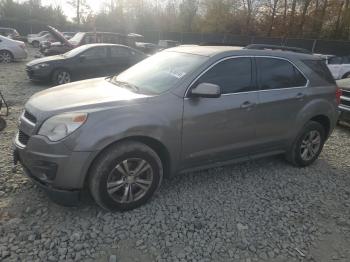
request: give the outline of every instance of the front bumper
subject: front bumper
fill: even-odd
[[[53,186],[41,180],[30,172],[30,170],[24,165],[23,164],[19,156],[17,149],[15,149],[14,152],[14,160],[16,165],[16,158],[21,163],[24,171],[27,176],[39,187],[55,202],[62,205],[69,206],[74,206],[80,204],[81,190],[67,190],[54,188]]]
[[[47,68],[35,69],[32,67],[27,66],[26,69],[27,76],[28,76],[30,80],[39,81],[48,81],[50,78],[51,71]]]
[[[17,134],[14,143],[14,160],[20,162],[27,176],[36,183],[39,187],[43,188],[54,201],[64,205],[76,205],[80,198],[80,193],[84,187],[85,177],[93,157],[93,152],[75,152],[66,147],[63,142],[57,143],[53,143],[49,141],[44,137],[36,135],[29,137],[27,144],[23,145],[19,140],[18,136]]]

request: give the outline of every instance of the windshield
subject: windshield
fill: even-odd
[[[83,52],[91,47],[90,45],[82,45],[84,46],[80,46],[69,51],[63,54],[63,56],[68,57],[73,57]]]
[[[146,59],[125,71],[119,75],[112,78],[112,82],[117,83],[126,83],[130,86],[136,87],[141,93],[159,94],[167,91],[174,87],[179,81],[181,79],[187,75],[195,69],[207,59],[207,57],[198,55],[174,52],[161,52]]]
[[[76,34],[72,37],[72,38],[68,40],[71,44],[76,45],[78,45],[81,41],[83,38],[85,34],[86,33],[80,32]]]

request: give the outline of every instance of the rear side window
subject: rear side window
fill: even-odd
[[[197,84],[204,83],[210,83],[214,84],[219,85],[222,89],[223,94],[243,92],[252,91],[254,88],[252,84],[252,64],[250,58],[232,58],[221,62],[216,65],[204,74],[197,82]]]
[[[129,57],[130,53],[128,49],[123,47],[111,47],[111,57],[116,58],[122,58]]]
[[[308,67],[317,75],[319,80],[320,80],[320,83],[316,83],[321,85],[328,84],[335,84],[335,81],[330,71],[325,62],[326,61],[320,60],[303,60],[303,63]]]
[[[298,69],[292,64],[288,61],[282,59],[272,58],[256,58],[256,60],[259,72],[260,84],[260,89],[265,90],[278,89],[296,87],[301,87],[306,85],[307,81]]]

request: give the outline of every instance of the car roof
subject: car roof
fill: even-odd
[[[169,51],[186,53],[199,55],[211,57],[216,56],[237,56],[242,55],[242,56],[246,55],[251,56],[264,56],[279,57],[289,59],[311,60],[309,59],[316,60],[320,60],[320,58],[316,56],[308,54],[299,53],[287,51],[273,50],[266,50],[244,49],[243,47],[235,46],[210,46],[188,45],[182,45],[176,47],[170,48],[164,51]]]
[[[91,47],[107,46],[111,46],[122,47],[130,48],[130,47],[123,45],[118,44],[104,43],[94,43],[90,44],[87,44],[82,46]]]

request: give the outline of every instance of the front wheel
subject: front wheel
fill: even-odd
[[[303,167],[310,165],[317,159],[322,150],[325,140],[326,136],[324,127],[319,123],[314,121],[310,121],[305,125],[303,129],[298,136],[286,156],[287,160],[296,166]]]
[[[66,70],[62,69],[61,69],[54,71],[54,73],[52,75],[52,83],[56,85],[60,85],[65,84],[71,82],[71,77],[70,73]]]
[[[115,145],[107,149],[100,155],[91,168],[89,175],[89,185],[90,191],[97,204],[106,209],[112,211],[124,211],[133,209],[142,205],[148,201],[160,185],[163,175],[163,170],[162,163],[158,155],[151,148],[144,144],[139,142],[127,141]]]

